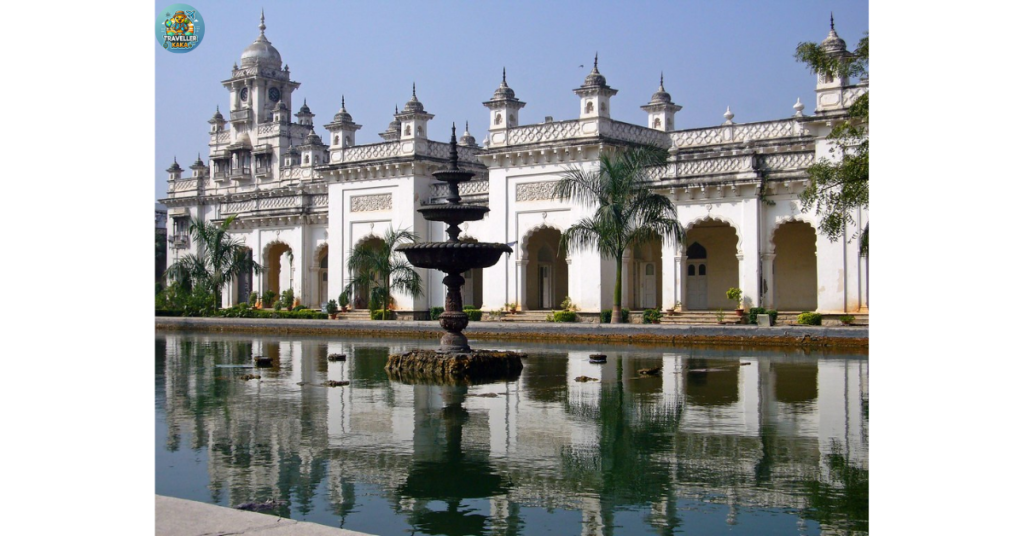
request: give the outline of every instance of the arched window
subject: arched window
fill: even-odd
[[[707,252],[705,248],[696,241],[687,248],[686,255],[688,259],[707,259]]]

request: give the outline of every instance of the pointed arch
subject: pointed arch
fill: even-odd
[[[521,239],[520,260],[522,282],[520,289],[520,306],[525,310],[554,309],[568,294],[568,264],[565,252],[560,250],[559,245],[563,230],[557,226],[545,223],[528,230]],[[547,255],[540,255],[543,250]]]
[[[264,246],[262,256],[264,269],[264,290],[271,290],[279,297],[282,291],[292,287],[292,271],[294,260],[292,247],[286,242],[276,239],[271,241]],[[265,308],[271,304],[264,304]]]
[[[778,310],[793,311],[815,311],[818,306],[817,291],[817,230],[812,223],[802,218],[787,217],[776,221],[768,240],[770,252],[774,255],[773,264],[773,293],[775,306]]]
[[[683,289],[682,301],[683,307],[692,310],[734,309],[736,304],[726,297],[727,290],[732,287],[739,287],[740,259],[742,243],[738,226],[727,217],[710,214],[685,224],[687,260],[685,264],[680,266]],[[688,253],[695,253],[692,259]]]

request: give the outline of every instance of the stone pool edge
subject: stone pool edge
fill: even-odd
[[[206,503],[160,495],[155,495],[155,536],[208,536],[218,534],[230,534],[298,536],[374,536],[370,534],[284,518],[272,515],[243,511]]]
[[[762,327],[747,325],[705,326],[699,325],[598,324],[471,322],[466,333],[470,340],[489,340],[651,344],[679,346],[702,345],[731,345],[777,347],[834,348],[869,348],[869,328],[857,326],[828,327],[810,326],[784,326]],[[155,331],[202,331],[234,333],[382,336],[396,335],[428,339],[439,339],[443,332],[436,321],[383,321],[270,319],[181,317],[155,317]]]

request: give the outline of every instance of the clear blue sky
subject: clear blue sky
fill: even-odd
[[[520,124],[540,122],[549,115],[560,121],[578,116],[578,98],[572,92],[590,71],[595,51],[600,53],[599,70],[619,93],[611,102],[614,118],[645,125],[647,115],[638,107],[649,102],[663,70],[666,88],[683,108],[676,116],[677,129],[720,124],[727,105],[741,123],[789,116],[798,96],[812,112],[814,77],[792,57],[799,41],[820,41],[828,34],[829,12],[835,13],[836,29],[852,49],[868,29],[868,1],[732,1],[728,2],[664,1],[375,2],[329,1],[287,2],[265,0],[267,36],[289,66],[294,80],[300,81],[296,104],[305,98],[314,113],[318,134],[340,107],[342,94],[355,121],[364,127],[357,134],[357,143],[375,143],[390,121],[396,104],[401,108],[409,98],[414,80],[419,100],[434,117],[430,138],[444,141],[448,125],[457,121],[460,134],[466,120],[478,141],[484,138],[487,112],[480,102],[488,100],[500,82],[502,66],[508,70],[507,82],[527,104],[520,116]],[[156,70],[155,196],[166,196],[166,170],[175,156],[186,169],[200,152],[207,161],[208,121],[218,104],[227,115],[227,92],[221,85],[244,48],[258,36],[259,2],[192,2],[208,23],[200,48],[186,54],[169,54],[152,41]],[[156,3],[153,15],[167,4]]]

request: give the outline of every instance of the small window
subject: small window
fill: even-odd
[[[707,259],[707,253],[705,248],[696,241],[687,248],[686,253],[687,258],[692,259]]]
[[[646,275],[651,276],[649,275],[654,275],[654,265],[649,263],[646,267],[645,274]]]
[[[706,268],[705,264],[700,264],[698,270],[698,275],[701,276],[705,276],[706,274]]]
[[[694,276],[695,274],[695,266],[691,264],[691,265],[688,266],[687,271],[687,275],[690,276]]]

